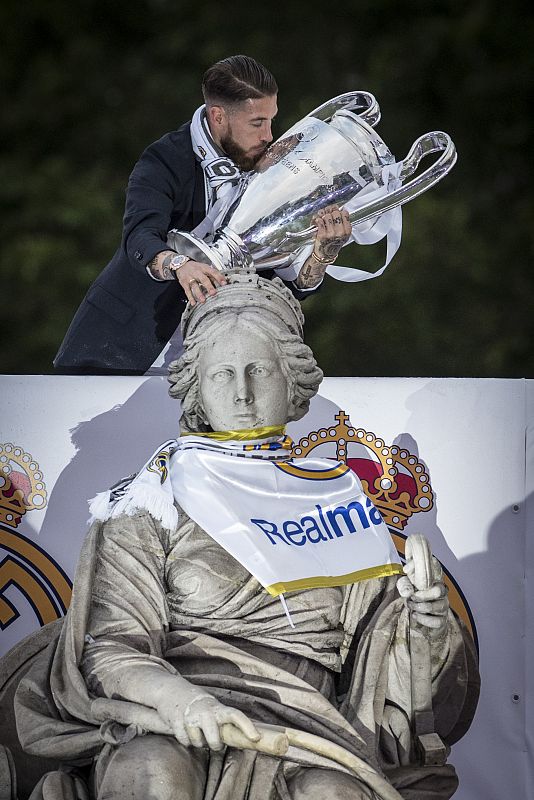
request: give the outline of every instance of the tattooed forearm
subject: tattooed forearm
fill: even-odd
[[[339,252],[348,239],[340,237],[330,239],[317,242],[317,256],[322,259],[329,260],[335,260]]]
[[[304,289],[314,288],[321,280],[324,276],[326,265],[322,265],[310,257],[303,266],[296,280],[297,287]]]
[[[157,254],[148,265],[148,268],[153,276],[161,280],[174,280],[173,272],[168,268],[172,258],[176,253],[173,251],[164,251]]]

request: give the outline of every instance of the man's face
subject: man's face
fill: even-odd
[[[208,343],[202,350],[199,365],[200,397],[208,421],[214,431],[245,429],[286,424],[289,415],[288,382],[281,369],[279,356],[270,342],[245,327],[239,322],[222,336]]]
[[[225,109],[221,107],[213,107],[209,116],[210,128],[215,140],[228,156],[244,171],[252,170],[273,139],[271,128],[271,124],[277,113],[277,95],[255,99],[249,99],[240,104],[233,109]]]

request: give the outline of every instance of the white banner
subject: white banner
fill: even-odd
[[[277,462],[238,458],[222,453],[196,449],[176,453],[171,458],[171,478],[177,499],[184,510],[259,581],[271,595],[322,586],[338,586],[368,578],[401,573],[402,569],[389,532],[377,510],[363,492],[359,480],[348,466],[324,459],[308,458]]]
[[[184,436],[162,444],[135,477],[97,496],[90,504],[91,515],[101,520],[146,509],[170,531],[176,527],[178,519],[174,502],[257,579],[271,596],[298,590],[346,585],[372,578],[403,574],[399,557],[382,516],[365,493],[356,474],[345,463],[308,457],[291,459],[291,439],[285,435],[268,436],[260,438],[217,441],[214,437],[195,435]]]
[[[482,693],[474,724],[450,755],[461,779],[455,800],[501,800],[506,797],[534,799],[532,706],[534,664],[532,576],[534,545],[526,529],[534,530],[534,381],[511,380],[326,378],[308,416],[287,428],[295,442],[295,456],[337,459],[355,470],[367,494],[383,515],[400,553],[407,533],[425,533],[446,572],[452,604],[470,627],[479,646]],[[0,380],[0,652],[5,651],[41,624],[62,614],[69,601],[69,588],[88,518],[87,500],[144,465],[158,443],[177,436],[179,405],[168,397],[165,378],[3,376]],[[278,525],[274,516],[263,517]]]

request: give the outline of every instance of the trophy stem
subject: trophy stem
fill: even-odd
[[[217,230],[214,243],[209,244],[191,233],[174,229],[168,232],[167,244],[175,251],[188,256],[194,260],[210,264],[221,272],[235,270],[252,268],[253,260],[244,242],[229,228]]]

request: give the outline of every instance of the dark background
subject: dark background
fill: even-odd
[[[534,327],[533,202],[530,192],[532,153],[529,124],[533,82],[533,16],[528,2],[361,0],[343,5],[320,2],[268,4],[142,0],[47,0],[3,0],[0,9],[3,145],[0,157],[0,187],[2,316],[0,371],[45,374],[80,299],[119,244],[125,187],[133,164],[146,145],[191,117],[201,100],[200,79],[209,64],[232,53],[248,53],[267,65],[277,77],[280,89],[276,136],[322,101],[348,90],[365,89],[375,94],[383,112],[377,130],[399,160],[419,135],[433,129],[444,129],[454,139],[459,155],[457,166],[438,186],[404,207],[403,243],[386,274],[375,281],[351,285],[328,280],[321,294],[305,303],[308,340],[327,375],[482,376],[534,376],[532,337]],[[341,262],[373,270],[383,262],[383,246],[345,249]]]

